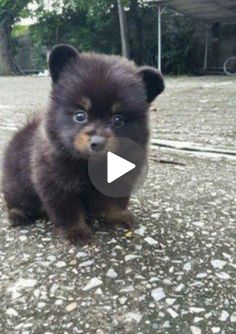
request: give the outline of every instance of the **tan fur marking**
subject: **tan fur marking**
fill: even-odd
[[[83,131],[75,137],[74,144],[75,149],[82,152],[84,151],[88,148],[90,137],[85,131]]]
[[[91,109],[92,105],[91,100],[88,98],[84,96],[82,97],[81,98],[79,102],[80,106],[84,108],[86,112],[87,110],[87,112]]]
[[[111,136],[107,138],[107,150],[114,152],[116,152],[119,146],[119,142],[118,142],[117,138],[112,135],[109,135]]]

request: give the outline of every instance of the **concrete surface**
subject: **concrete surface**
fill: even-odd
[[[96,222],[94,227],[96,231],[93,244],[89,246],[68,246],[65,241],[54,235],[50,223],[40,222],[34,226],[13,229],[9,226],[1,197],[0,257],[0,333],[37,333],[94,333],[98,334],[121,333],[144,334],[148,333],[175,334],[236,333],[236,235],[235,231],[236,215],[236,164],[234,160],[200,155],[190,156],[187,152],[153,149],[150,153],[150,172],[145,185],[133,198],[131,204],[137,218],[134,235],[122,229],[112,230]],[[203,77],[199,78],[189,78],[167,79],[167,91],[157,102],[158,112],[152,112],[153,138],[187,142],[234,150],[236,145],[236,79],[221,77]],[[48,78],[27,78],[0,78],[0,137],[1,153],[8,139],[30,114],[45,107],[50,85]],[[183,165],[159,164],[159,159],[179,162]]]

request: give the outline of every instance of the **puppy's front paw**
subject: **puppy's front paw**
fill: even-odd
[[[14,208],[13,208],[9,210],[8,214],[9,220],[11,224],[12,227],[15,227],[20,226],[33,224],[35,222],[31,217],[31,220],[24,211],[20,209]]]
[[[121,210],[115,209],[117,210],[111,210],[106,216],[105,220],[111,224],[118,225],[122,225],[130,230],[133,230],[135,220],[133,214],[128,210]]]
[[[75,244],[80,240],[85,243],[89,243],[91,240],[93,236],[92,230],[90,228],[86,223],[78,223],[69,228],[66,232],[66,236],[67,240],[69,240],[70,243]]]

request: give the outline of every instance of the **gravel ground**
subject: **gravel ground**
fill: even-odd
[[[84,333],[181,334],[236,333],[236,236],[235,232],[236,212],[236,162],[230,159],[190,156],[183,152],[154,150],[150,154],[150,171],[145,186],[132,198],[131,205],[137,219],[134,235],[122,229],[110,229],[98,222],[94,222],[95,236],[91,246],[70,246],[54,234],[50,223],[40,222],[34,226],[11,229],[8,223],[2,198],[0,202],[1,217],[0,234],[0,333],[37,333]],[[152,112],[152,130],[154,138],[189,142],[234,150],[236,145],[236,108],[235,79],[222,77],[185,78],[167,79],[167,89],[154,106],[159,112]],[[0,145],[2,150],[8,139],[31,113],[44,109],[47,102],[50,85],[48,78],[0,78]],[[161,164],[160,159],[178,161],[181,165]]]

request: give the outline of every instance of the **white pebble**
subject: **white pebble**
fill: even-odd
[[[218,269],[222,270],[227,262],[222,260],[216,259],[215,260],[211,260],[211,262],[212,266],[216,269]]]
[[[76,309],[77,307],[77,303],[75,302],[74,302],[70,303],[70,304],[66,306],[66,311],[69,312],[70,312]]]
[[[203,227],[204,225],[204,223],[199,221],[195,222],[192,222],[193,225],[199,227]]]
[[[159,219],[161,215],[160,213],[155,213],[151,215],[151,218],[153,218],[157,220],[159,220]]]
[[[196,275],[196,278],[203,278],[207,277],[207,273],[200,273]]]
[[[104,294],[103,293],[101,289],[99,288],[98,287],[95,291],[95,294],[100,295]]]
[[[203,318],[201,317],[195,317],[194,319],[194,323],[197,323],[203,320]]]
[[[140,313],[136,312],[130,312],[126,314],[125,317],[125,322],[136,321],[134,322],[139,323],[141,321],[142,317],[142,315]]]
[[[230,320],[233,324],[234,323],[236,322],[236,312],[232,313],[232,314],[230,318]]]
[[[126,303],[127,299],[126,297],[123,297],[119,298],[119,301],[121,305],[124,305]]]
[[[168,308],[167,311],[171,316],[173,318],[177,318],[179,316],[178,313],[171,308]]]
[[[92,278],[89,282],[82,290],[85,291],[92,289],[101,285],[102,285],[103,282],[99,279],[95,277],[96,278]]]
[[[223,310],[221,313],[219,320],[222,321],[226,321],[229,316],[229,313],[227,311]]]
[[[159,287],[161,288],[157,288],[153,290],[152,290],[151,294],[155,301],[158,301],[156,302],[160,301],[166,297],[165,290],[164,292],[163,288]]]
[[[10,316],[14,316],[14,317],[18,316],[18,312],[14,309],[13,308],[9,308],[8,310],[7,308],[6,314]]]
[[[221,273],[216,273],[216,276],[221,279],[226,280],[230,279],[230,275],[224,272],[219,272]]]
[[[153,246],[158,245],[158,242],[154,239],[151,237],[147,237],[144,239],[149,245]]]
[[[56,263],[56,267],[61,268],[65,267],[66,265],[66,263],[64,261],[60,261]]]
[[[81,258],[89,256],[86,254],[88,253],[82,252],[78,252],[76,255],[77,258]]]
[[[166,302],[168,305],[173,305],[175,303],[176,299],[174,298],[168,298],[167,297]]]
[[[184,264],[183,269],[186,271],[190,271],[192,267],[191,262],[188,262]]]
[[[137,258],[140,258],[140,256],[132,254],[127,255],[125,257],[125,261],[127,262]]]
[[[137,229],[133,232],[136,234],[141,235],[139,236],[144,236],[146,229],[146,227],[142,225],[138,228],[140,229]]]
[[[218,333],[222,330],[218,327],[212,327],[212,330],[211,328],[212,333],[216,334],[214,333]]]
[[[131,284],[130,286],[125,287],[119,291],[123,292],[133,292],[135,290],[133,286]]]
[[[118,274],[116,273],[114,269],[110,268],[107,272],[106,275],[107,277],[112,278],[117,278],[118,276]]]
[[[178,285],[174,290],[177,292],[181,292],[184,288],[185,287],[183,283],[182,283]]]
[[[205,309],[204,308],[196,307],[190,307],[189,309],[190,313],[200,313],[205,311]]]
[[[94,260],[90,260],[83,262],[79,264],[79,267],[86,267],[91,266],[94,262]]]
[[[202,332],[200,328],[195,326],[191,326],[190,329],[191,327],[192,334],[202,334]]]

